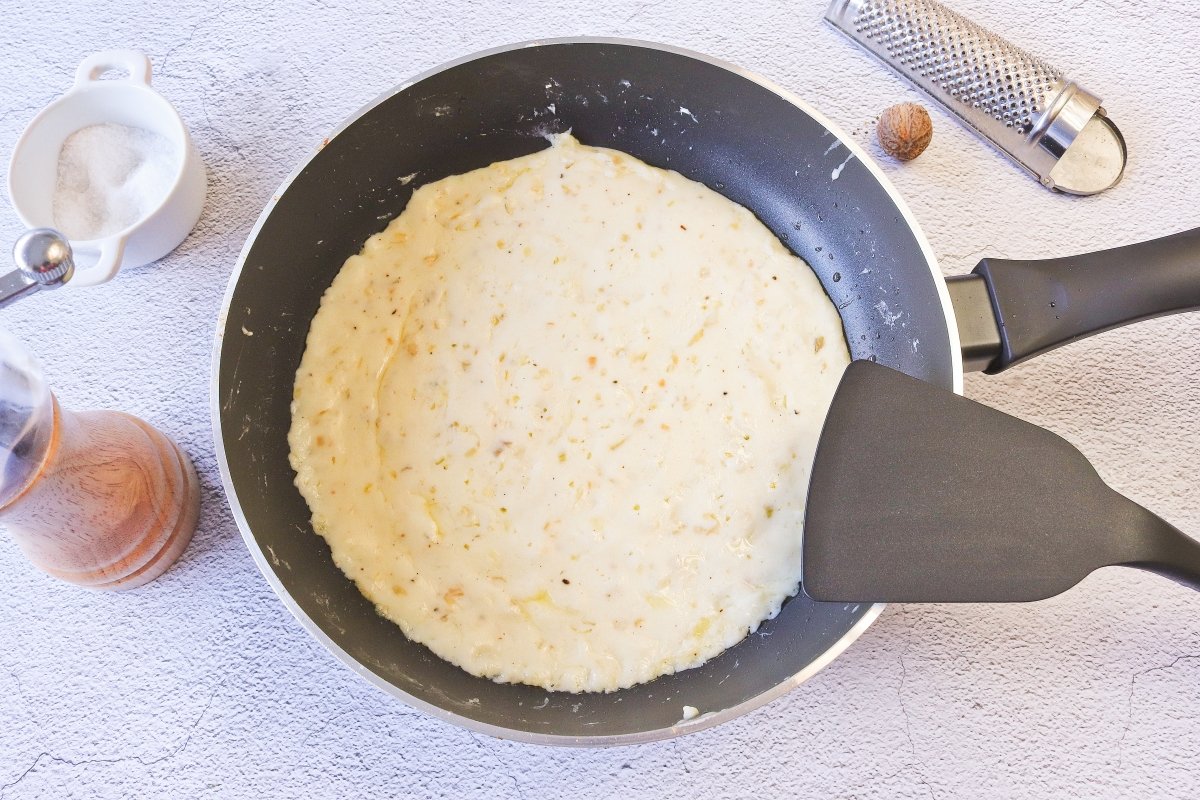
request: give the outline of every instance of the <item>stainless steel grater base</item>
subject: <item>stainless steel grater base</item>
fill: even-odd
[[[1115,185],[1122,173],[1126,158],[1125,142],[1100,105],[1100,99],[1064,76],[1061,71],[933,0],[833,0],[826,12],[825,19],[912,82],[1050,188],[1074,194],[1093,194]]]

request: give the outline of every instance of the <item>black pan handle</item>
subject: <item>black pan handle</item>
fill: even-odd
[[[951,294],[959,311],[958,295],[967,295],[980,278],[985,284],[999,334],[999,355],[994,354],[994,331],[991,337],[989,358],[974,362],[990,375],[1079,338],[1145,319],[1200,308],[1200,228],[1145,242],[1072,257],[1025,261],[984,258],[970,275],[951,284]],[[978,312],[965,308],[959,331],[968,323],[980,323]],[[968,340],[964,337],[964,356],[971,362]]]

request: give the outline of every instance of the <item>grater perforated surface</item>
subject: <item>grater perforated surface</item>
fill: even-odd
[[[925,80],[954,100],[987,115],[1007,128],[1026,134],[1063,82],[1063,73],[933,0],[862,0],[852,22],[858,37],[875,42],[897,67]]]

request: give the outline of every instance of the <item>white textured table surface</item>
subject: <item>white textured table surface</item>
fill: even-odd
[[[798,92],[871,148],[871,121],[885,105],[918,96],[819,21],[822,0],[725,4],[718,0],[507,3],[485,0],[417,4],[289,0],[256,4],[183,2],[26,4],[0,0],[5,29],[0,51],[0,154],[4,161],[29,117],[69,85],[77,61],[91,51],[119,46],[144,50],[155,62],[155,83],[187,121],[210,172],[208,203],[195,233],[170,257],[100,288],[39,295],[3,312],[0,323],[34,344],[64,405],[135,412],[178,438],[198,464],[205,492],[201,527],[183,560],[161,580],[134,593],[94,594],[55,583],[29,568],[9,539],[0,544],[0,798],[443,796],[505,798],[764,796],[857,798],[1200,797],[1200,596],[1148,574],[1106,569],[1057,599],[1020,607],[890,607],[858,643],[810,682],[755,713],[688,738],[632,748],[569,752],[487,739],[415,712],[360,680],[311,639],[274,596],[244,548],[219,487],[208,414],[209,356],[219,301],[248,230],[278,183],[343,117],[400,80],[452,57],[519,39],[578,34],[619,35],[667,41],[737,62]],[[1050,195],[937,111],[934,145],[916,163],[884,166],[911,204],[947,275],[967,271],[983,256],[1071,255],[1200,225],[1200,67],[1200,16],[1185,3],[1109,0],[1073,2],[956,0],[954,6],[1067,69],[1103,95],[1133,152],[1126,178],[1113,192],[1083,200]],[[1072,345],[999,377],[968,376],[967,394],[1045,426],[1079,445],[1112,484],[1192,533],[1200,533],[1200,314],[1158,320]],[[0,242],[12,242],[20,228],[5,197],[0,203]]]

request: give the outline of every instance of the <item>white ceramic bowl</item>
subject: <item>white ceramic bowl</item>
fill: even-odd
[[[165,256],[183,241],[199,219],[206,192],[206,177],[199,155],[183,122],[171,104],[150,86],[152,64],[144,54],[127,50],[113,50],[92,54],[79,65],[73,87],[45,108],[29,123],[14,149],[9,168],[9,193],[15,211],[27,228],[55,227],[52,207],[57,178],[58,159],[64,141],[77,130],[94,124],[113,123],[150,130],[170,140],[182,156],[172,184],[161,203],[135,223],[103,239],[70,241],[77,258],[72,285],[94,285],[111,279],[123,267],[141,266]],[[113,69],[126,71],[123,77],[103,80],[100,76]],[[77,257],[82,253],[89,263]]]

